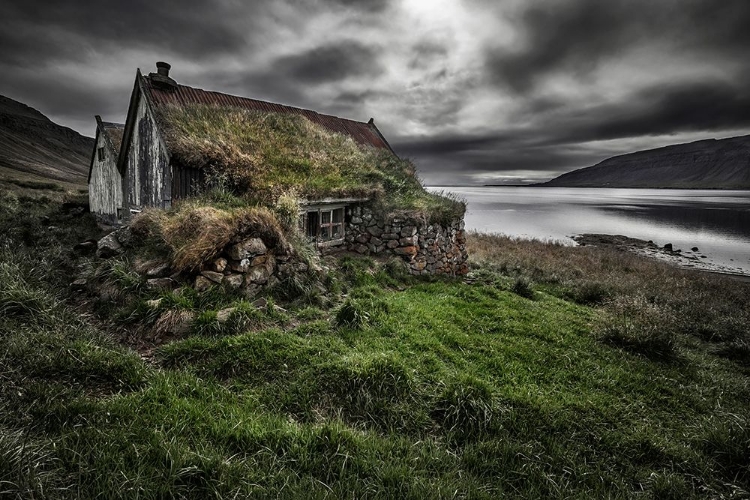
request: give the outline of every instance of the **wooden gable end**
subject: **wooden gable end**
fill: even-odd
[[[152,107],[147,95],[143,91],[141,74],[138,70],[128,113],[119,161],[120,170],[123,174],[123,182],[124,202],[128,209],[137,211],[146,207],[170,208],[172,199],[172,184],[169,154],[160,132]]]
[[[118,221],[118,211],[122,206],[122,179],[117,166],[117,157],[102,125],[101,118],[97,116],[97,129],[94,149],[91,162],[88,184],[90,210],[112,222]]]

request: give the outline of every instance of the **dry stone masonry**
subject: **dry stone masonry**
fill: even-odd
[[[345,236],[345,248],[366,255],[397,256],[405,261],[411,274],[418,275],[463,275],[468,272],[465,234],[463,217],[445,224],[431,223],[425,218],[417,216],[403,216],[389,217],[365,205],[357,205],[348,208]],[[308,264],[301,261],[289,246],[277,247],[257,236],[248,236],[238,242],[229,245],[199,269],[187,275],[173,272],[166,261],[145,262],[135,266],[135,270],[147,278],[148,287],[169,289],[188,278],[197,291],[203,291],[217,284],[241,290],[249,297],[254,297],[265,287],[270,287],[296,274],[308,271]],[[99,240],[97,247],[97,256],[107,258],[124,253],[124,248],[133,246],[133,237],[128,227],[124,227]]]
[[[293,258],[292,253],[277,253],[268,246],[260,237],[250,237],[235,244],[228,246],[223,253],[208,263],[196,278],[194,286],[196,290],[201,291],[206,289],[215,284],[223,284],[232,288],[242,289],[249,298],[255,295],[264,287],[271,286],[295,273],[307,271],[307,265]]]
[[[272,286],[291,276],[308,270],[308,265],[300,260],[288,246],[283,249],[275,248],[258,237],[248,237],[236,243],[229,245],[217,256],[202,265],[198,272],[187,275],[173,272],[167,261],[135,261],[134,270],[145,277],[147,285],[151,288],[171,289],[177,286],[179,282],[189,278],[197,291],[203,291],[215,285],[222,285],[236,289],[240,289],[249,297],[255,296],[265,287]],[[132,237],[129,227],[123,227],[98,241],[97,255],[102,258],[108,258],[123,253],[124,248],[132,245]]]
[[[398,217],[388,218],[366,206],[356,206],[349,209],[349,224],[347,225],[345,238],[348,248],[361,254],[385,255],[390,254],[403,258],[407,263],[412,274],[419,275],[437,274],[462,275],[468,273],[464,220],[460,218],[447,224],[429,223],[426,219],[418,217]]]

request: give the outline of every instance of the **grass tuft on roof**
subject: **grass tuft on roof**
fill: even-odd
[[[273,205],[284,192],[295,191],[302,199],[347,198],[369,198],[380,204],[385,211],[422,216],[432,221],[444,221],[462,217],[466,204],[457,200],[426,192],[417,177],[414,165],[409,161],[400,159],[389,151],[362,146],[349,136],[329,131],[300,115],[283,114],[199,104],[181,106],[167,105],[160,109],[158,118],[162,124],[166,141],[175,161],[186,167],[205,169],[209,177],[220,176],[228,181],[233,190],[268,205]]]

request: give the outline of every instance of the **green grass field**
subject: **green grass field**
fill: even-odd
[[[66,286],[75,275],[95,276],[96,258],[71,254],[72,245],[97,233],[89,216],[65,215],[56,205],[23,198],[0,209],[0,497],[69,498],[748,498],[750,487],[750,371],[747,354],[750,287],[745,283],[680,271],[655,262],[592,248],[568,248],[473,234],[469,241],[473,269],[468,279],[420,279],[404,276],[401,267],[361,257],[322,262],[330,268],[324,280],[276,292],[261,310],[225,290],[180,294],[149,291],[127,269],[127,260],[112,263],[102,277],[112,289],[105,299],[72,292]],[[188,310],[199,315],[188,334],[146,347],[132,338],[150,339],[161,314]],[[217,311],[236,306],[228,321],[219,322]],[[69,228],[65,231],[46,230],[46,225]]]

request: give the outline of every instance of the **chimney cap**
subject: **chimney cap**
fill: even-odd
[[[174,90],[177,86],[176,82],[169,76],[169,70],[171,69],[171,65],[162,61],[156,62],[157,72],[155,73],[150,73],[149,76],[153,84],[157,87],[164,90]]]

